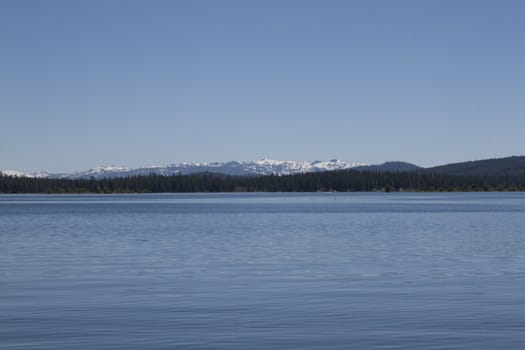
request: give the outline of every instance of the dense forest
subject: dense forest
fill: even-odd
[[[0,193],[151,193],[174,192],[306,192],[329,191],[347,192],[352,191],[490,191],[525,191],[525,175],[473,176],[466,176],[410,172],[388,172],[344,170],[338,171],[298,174],[282,176],[271,175],[265,176],[230,176],[208,173],[166,176],[156,175],[110,178],[97,180],[30,178],[6,176],[0,173]]]

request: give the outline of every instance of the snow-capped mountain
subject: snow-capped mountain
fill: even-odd
[[[50,178],[67,178],[78,179],[122,177],[141,175],[147,175],[152,173],[161,175],[186,174],[209,172],[231,175],[286,175],[300,173],[348,169],[368,164],[356,162],[348,163],[340,160],[334,159],[327,161],[286,161],[266,159],[253,161],[206,162],[186,162],[176,163],[164,166],[147,166],[139,168],[130,168],[122,166],[104,166],[98,167],[82,172],[76,172],[69,174],[54,174],[47,172],[27,172],[3,171],[4,174],[16,176]]]
[[[26,171],[6,170],[2,170],[4,171],[0,171],[3,175],[10,176],[22,177],[37,178],[47,178],[51,176],[52,176],[52,174],[46,171]]]
[[[65,178],[73,178],[78,179],[95,177],[96,178],[101,178],[116,177],[121,175],[114,175],[117,174],[125,174],[133,169],[124,166],[101,166],[81,172],[76,172],[69,174],[62,174],[58,177]],[[126,174],[121,176],[127,176]]]

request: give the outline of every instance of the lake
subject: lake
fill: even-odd
[[[243,194],[81,195],[0,195],[0,349],[405,349],[525,349],[525,193],[375,193]]]

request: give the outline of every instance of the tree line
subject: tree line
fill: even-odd
[[[209,173],[167,176],[154,174],[138,176],[98,179],[59,179],[16,177],[0,174],[0,193],[153,193],[176,192],[186,193],[197,192],[308,192],[331,191],[346,192],[371,191],[525,191],[525,175],[485,176],[462,176],[442,174],[425,174],[414,172],[393,172],[342,170],[337,171],[297,174],[280,176],[276,175],[256,176],[232,176]]]

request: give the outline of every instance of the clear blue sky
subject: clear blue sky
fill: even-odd
[[[465,160],[525,154],[525,1],[440,0],[416,1],[248,1],[52,1],[1,0],[0,5],[0,169],[67,171],[82,170],[103,164],[141,165],[191,161],[251,160],[266,157],[278,159],[311,160],[337,158],[349,161],[377,163],[389,160],[404,160],[426,166]]]

